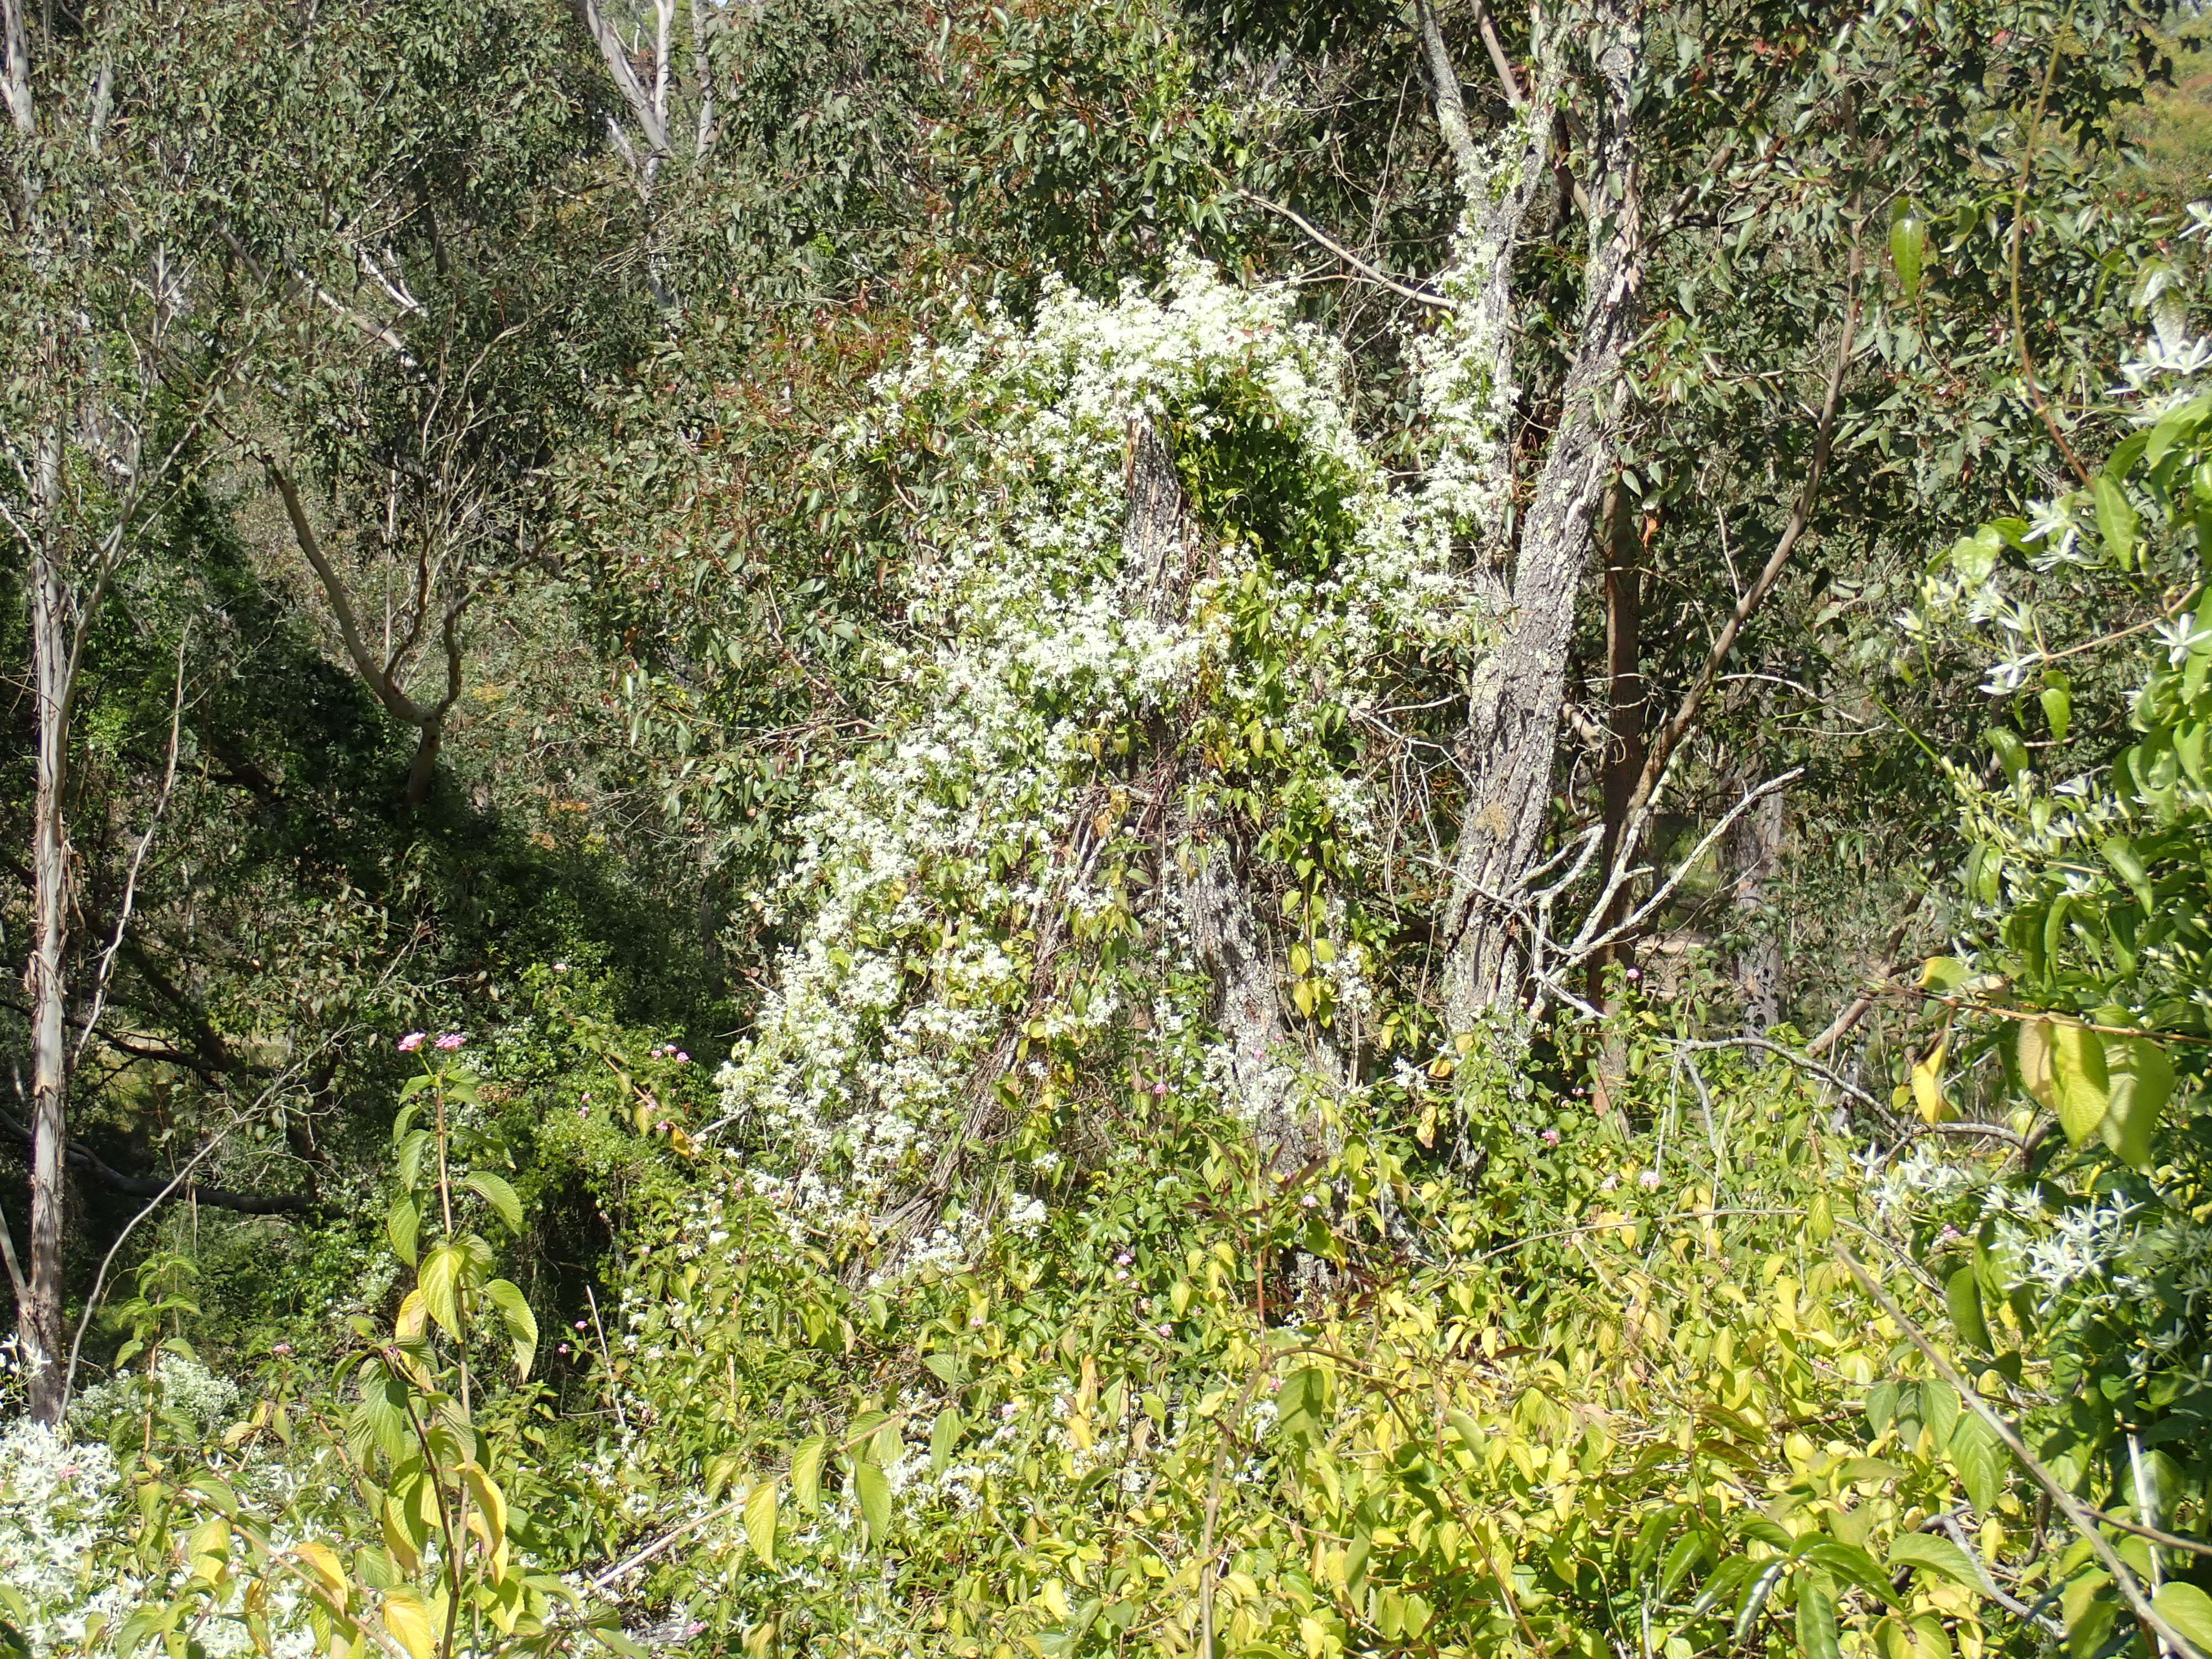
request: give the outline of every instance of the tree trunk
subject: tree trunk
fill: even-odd
[[[1272,1168],[1279,1175],[1306,1163],[1316,1149],[1316,1137],[1292,1105],[1280,1054],[1285,1039],[1273,947],[1252,901],[1245,873],[1249,853],[1229,826],[1192,826],[1172,812],[1168,816],[1168,866],[1179,875],[1178,894],[1196,957],[1214,983],[1216,1023],[1230,1046],[1230,1082],[1235,1105],[1250,1125]],[[1140,602],[1154,619],[1166,624],[1180,621],[1192,580],[1194,543],[1172,455],[1150,422],[1139,422],[1132,430],[1127,477],[1128,512],[1123,531],[1123,569],[1139,582]],[[1170,754],[1181,734],[1170,730],[1164,737]],[[1171,770],[1163,787],[1174,790]]]
[[[58,437],[50,433],[42,444],[38,463],[41,506],[49,509],[33,551],[29,599],[38,728],[33,858],[33,951],[24,980],[32,1006],[32,1143],[27,1304],[20,1310],[19,1327],[33,1419],[51,1426],[59,1422],[64,1398],[63,1251],[68,1074],[64,1027],[66,927],[71,860],[64,816],[71,634],[68,593],[50,515],[58,486]]]
[[[1590,540],[1591,520],[1613,460],[1626,392],[1623,360],[1638,319],[1643,240],[1632,88],[1641,46],[1640,30],[1622,0],[1607,0],[1597,9],[1591,47],[1602,97],[1596,125],[1583,313],[1574,357],[1562,390],[1558,425],[1524,513],[1503,641],[1479,674],[1471,700],[1463,761],[1472,781],[1456,854],[1447,914],[1446,1021],[1454,1031],[1468,1030],[1485,1012],[1517,1002],[1534,946],[1519,913],[1517,886],[1538,851],[1547,814],[1575,603]]]
[[[1749,1030],[1760,1033],[1781,1021],[1782,953],[1778,941],[1765,931],[1771,920],[1766,890],[1780,872],[1785,829],[1784,792],[1776,788],[1764,796],[1729,830],[1723,844],[1723,867],[1730,873],[1732,926],[1745,936],[1735,963],[1735,975],[1743,998],[1745,1023]],[[1738,781],[1738,794],[1756,787],[1759,779],[1748,776]]]

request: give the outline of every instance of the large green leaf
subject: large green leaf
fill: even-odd
[[[2164,1048],[2147,1039],[2130,1036],[2106,1043],[2110,1102],[2098,1128],[2102,1139],[2122,1162],[2136,1170],[2148,1169],[2158,1120],[2174,1088],[2176,1073]]]
[[[523,1226],[523,1212],[520,1200],[511,1186],[504,1178],[489,1171],[471,1170],[463,1179],[463,1185],[483,1198],[512,1233],[520,1234]]]
[[[2162,1618],[2203,1654],[2212,1655],[2212,1597],[2193,1584],[2177,1581],[2162,1585],[2153,1598],[2153,1607]]]
[[[825,1437],[817,1435],[800,1442],[793,1452],[790,1472],[794,1500],[809,1513],[817,1512],[820,1506],[819,1482],[827,1448]]]
[[[532,1364],[538,1335],[535,1318],[520,1288],[505,1279],[494,1279],[486,1285],[485,1292],[498,1310],[514,1351],[520,1376],[526,1377]]]
[[[1832,1591],[1826,1579],[1817,1572],[1805,1575],[1798,1586],[1797,1633],[1799,1648],[1808,1659],[1840,1659],[1838,1613]]]
[[[2097,1131],[2109,1107],[2109,1077],[2104,1042],[2098,1033],[2076,1022],[2054,1022],[2051,1030],[2051,1070],[2057,1113],[2062,1127],[2074,1146],[2081,1146]]]
[[[862,1515],[868,1529],[870,1541],[880,1548],[887,1534],[891,1515],[891,1497],[887,1474],[879,1465],[864,1459],[854,1465],[854,1486]]]
[[[1984,1578],[1970,1556],[1952,1540],[1923,1533],[1910,1533],[1896,1537],[1890,1548],[1888,1564],[1893,1571],[1899,1567],[1911,1567],[1932,1572],[1965,1587],[1980,1591]]]
[[[776,1483],[771,1479],[760,1481],[747,1497],[743,1508],[744,1528],[749,1546],[764,1565],[773,1567],[775,1560],[777,1516],[778,1509]]]
[[[458,1340],[462,1334],[457,1291],[466,1259],[459,1245],[449,1241],[434,1248],[424,1257],[417,1279],[424,1309],[449,1336]]]

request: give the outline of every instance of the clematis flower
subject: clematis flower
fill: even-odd
[[[418,1049],[425,1040],[426,1033],[419,1030],[404,1035],[398,1040],[397,1048],[399,1052],[410,1053]]]

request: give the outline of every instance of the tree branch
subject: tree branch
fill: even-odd
[[[66,1146],[65,1160],[77,1173],[111,1190],[130,1196],[161,1201],[173,1198],[239,1213],[260,1215],[319,1213],[320,1201],[310,1194],[258,1194],[199,1184],[173,1177],[167,1181],[131,1175],[113,1168],[81,1143],[71,1139]],[[27,1146],[31,1138],[29,1129],[9,1115],[0,1111],[0,1126]]]
[[[1650,747],[1630,807],[1632,823],[1649,806],[1669,759],[1697,720],[1704,701],[1745,625],[1775,585],[1808,524],[1830,458],[1844,380],[1853,349],[1859,312],[1857,283],[1863,266],[1861,233],[1855,228],[1846,281],[1851,289],[1836,352],[1828,377],[1806,479],[1771,556],[1753,584],[1741,597],[1675,713]]]
[[[620,40],[602,14],[597,0],[574,0],[576,14],[596,44],[620,94],[643,131],[649,148],[659,155],[673,154],[665,127],[650,96],[639,81]]]

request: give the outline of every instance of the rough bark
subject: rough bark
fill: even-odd
[[[1521,936],[1515,888],[1536,854],[1549,806],[1554,747],[1562,714],[1568,647],[1597,502],[1613,460],[1626,392],[1623,360],[1638,321],[1643,241],[1632,88],[1642,34],[1626,5],[1610,0],[1596,9],[1590,40],[1600,100],[1593,130],[1592,198],[1582,314],[1554,433],[1522,515],[1502,638],[1474,687],[1462,759],[1471,781],[1448,901],[1445,1016],[1452,1030],[1468,1030],[1486,1011],[1517,1002],[1528,941]]]
[[[1281,1053],[1285,1039],[1275,956],[1252,898],[1246,874],[1251,852],[1230,825],[1194,825],[1170,814],[1168,866],[1175,873],[1194,951],[1214,986],[1214,1018],[1230,1045],[1231,1089],[1237,1109],[1251,1125],[1272,1168],[1280,1173],[1304,1164],[1316,1152],[1316,1138],[1290,1098]],[[1139,599],[1149,614],[1163,623],[1181,616],[1193,578],[1194,540],[1187,520],[1187,505],[1170,451],[1151,423],[1139,422],[1132,429],[1127,479],[1128,510],[1123,530],[1124,568],[1140,586]]]
[[[20,1310],[19,1333],[33,1419],[50,1425],[58,1422],[64,1397],[63,1253],[68,1074],[65,1025],[67,924],[71,856],[65,817],[66,750],[72,639],[68,589],[51,514],[58,485],[58,435],[49,432],[42,441],[38,469],[43,520],[33,551],[29,599],[38,737],[33,847],[33,949],[24,981],[31,1005],[31,1173],[26,1304]]]

